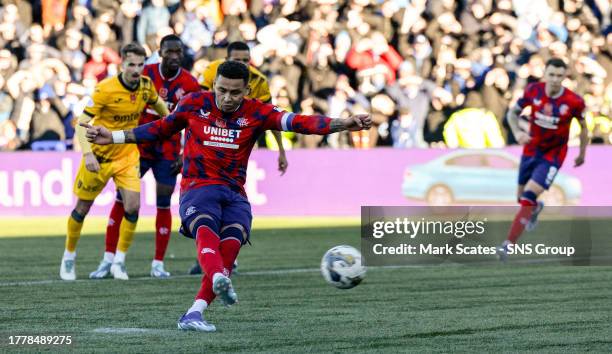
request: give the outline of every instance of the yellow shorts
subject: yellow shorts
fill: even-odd
[[[85,165],[85,160],[81,158],[81,161],[74,184],[73,190],[75,195],[80,199],[85,200],[94,200],[104,188],[111,177],[112,177],[117,188],[123,189],[136,192],[140,192],[140,172],[138,159],[130,161],[134,159],[123,159],[104,163],[100,163],[100,170],[96,173],[88,171]]]

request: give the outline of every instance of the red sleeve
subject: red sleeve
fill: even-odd
[[[284,111],[271,104],[267,104],[258,102],[256,108],[256,116],[264,117],[265,120],[263,126],[265,130],[274,130],[291,131],[303,134],[310,134],[325,135],[330,133],[330,125],[332,118],[327,117],[320,115],[302,115]]]
[[[532,102],[534,91],[534,84],[529,84],[525,89],[523,94],[521,98],[517,101],[517,105],[521,108],[524,108],[531,104]]]
[[[165,117],[137,127],[133,131],[137,142],[146,141],[165,140],[187,127],[190,114],[196,106],[196,105],[190,94],[179,101],[175,110],[169,115]]]

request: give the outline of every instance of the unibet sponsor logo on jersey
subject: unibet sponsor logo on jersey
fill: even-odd
[[[230,129],[210,126],[204,126],[204,133],[210,136],[210,140],[204,141],[204,145],[211,146],[226,148],[234,149],[238,149],[238,144],[233,144],[234,140],[240,137],[241,130]]]
[[[134,113],[133,113],[125,115],[115,115],[113,116],[113,120],[117,122],[126,122],[135,120],[139,119],[140,115],[141,114],[136,112]]]
[[[539,112],[535,111],[535,124],[543,128],[550,129],[557,129],[560,118],[555,116],[549,115]]]

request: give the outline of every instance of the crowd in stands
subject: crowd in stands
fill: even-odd
[[[587,109],[586,115],[592,143],[612,144],[612,3],[605,0],[224,0],[0,0],[0,150],[61,150],[73,148],[74,122],[83,110],[96,83],[119,72],[119,47],[134,40],[141,43],[149,54],[148,63],[159,61],[158,46],[160,38],[171,33],[179,34],[186,47],[185,65],[197,78],[211,60],[225,57],[227,44],[238,39],[247,42],[251,48],[252,64],[268,76],[274,104],[285,109],[338,117],[367,112],[372,114],[376,126],[368,132],[326,136],[289,136],[292,147],[370,148],[375,146],[412,147],[501,147],[515,142],[505,120],[505,112],[519,97],[527,83],[541,79],[545,61],[554,56],[565,58],[569,66],[569,75],[564,84],[585,98]],[[577,144],[579,131],[577,123],[570,143]]]

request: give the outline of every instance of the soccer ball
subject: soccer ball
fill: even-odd
[[[340,289],[349,289],[354,287],[360,283],[365,276],[366,271],[361,254],[358,250],[353,247],[346,245],[340,245],[328,250],[323,257],[321,263],[321,271],[323,276],[328,283]]]

